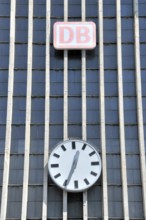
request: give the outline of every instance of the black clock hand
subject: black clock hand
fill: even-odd
[[[73,161],[70,172],[69,173],[67,180],[64,185],[67,186],[69,183],[73,173],[76,168],[79,156],[79,153],[81,152],[77,151],[74,157]]]

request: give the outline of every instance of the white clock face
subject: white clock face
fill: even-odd
[[[78,192],[83,191],[90,187],[97,181],[100,176],[101,172],[101,160],[99,155],[95,148],[86,142],[79,140],[68,140],[58,144],[57,146],[52,152],[49,159],[48,166],[49,172],[52,179],[58,186],[67,191],[74,192]]]

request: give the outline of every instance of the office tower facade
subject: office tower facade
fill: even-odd
[[[145,144],[146,134],[146,66],[145,58],[146,54],[146,4],[145,0],[65,0],[0,0],[0,190],[1,200],[0,220],[31,220],[56,220],[65,219],[76,220],[114,220],[146,220],[146,167],[145,162],[146,148]],[[84,140],[94,146],[101,156],[102,166],[102,173],[100,178],[89,190],[79,193],[67,193],[55,185],[48,174],[48,163],[49,155],[58,143],[69,139]],[[91,21],[96,23],[96,47],[92,50],[56,50],[53,46],[53,24],[58,21]]]

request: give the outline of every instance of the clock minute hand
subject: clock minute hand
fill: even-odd
[[[74,157],[73,162],[73,166],[72,164],[73,170],[76,168],[79,156],[79,153],[81,152],[77,151]]]
[[[66,187],[69,183],[73,173],[76,168],[79,156],[80,153],[81,152],[77,151],[74,157],[73,161],[70,172],[69,173],[67,180],[65,184]]]

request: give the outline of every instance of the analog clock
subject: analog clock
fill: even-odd
[[[90,187],[97,181],[100,176],[101,172],[101,161],[99,153],[95,150],[95,148],[88,143],[84,141],[80,140],[68,140],[58,144],[54,150],[52,152],[49,159],[48,165],[49,173],[52,179],[58,186],[67,191],[74,192],[78,192],[83,191]]]

